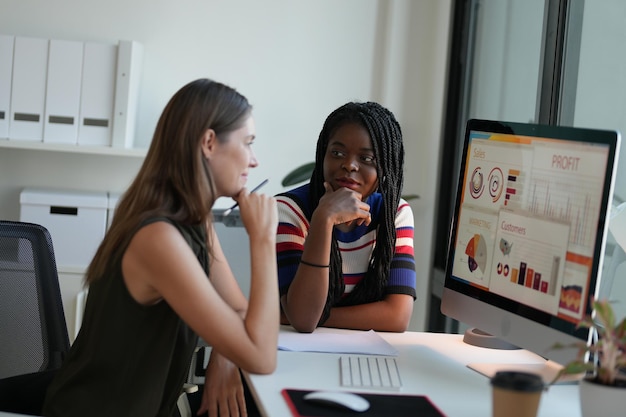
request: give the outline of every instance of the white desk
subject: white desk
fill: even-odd
[[[398,333],[378,333],[400,351],[397,360],[403,384],[401,393],[425,395],[448,417],[491,417],[491,388],[488,378],[466,367],[467,362],[496,362],[509,363],[524,362],[533,363],[538,360],[538,356],[526,351],[496,351],[464,344],[460,335],[414,332]],[[339,354],[279,351],[277,370],[271,375],[245,375],[262,415],[269,417],[290,417],[291,413],[281,394],[282,388],[317,389],[342,389],[339,384]],[[542,395],[538,417],[580,417],[578,385],[560,385],[551,387]],[[322,331],[351,332],[347,330],[318,329]]]

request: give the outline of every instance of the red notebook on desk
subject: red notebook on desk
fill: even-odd
[[[417,416],[422,417],[446,417],[426,396],[416,395],[381,394],[361,393],[357,393],[369,401],[371,407],[364,412],[356,412],[307,402],[302,398],[312,390],[283,389],[282,394],[290,409],[294,417],[349,417],[353,416],[372,417],[413,417]]]

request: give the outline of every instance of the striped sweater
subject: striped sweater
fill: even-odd
[[[311,205],[309,199],[309,186],[307,184],[277,196],[279,223],[277,237],[277,254],[279,286],[281,295],[286,293],[296,273],[310,226]],[[372,220],[369,226],[362,225],[347,233],[334,229],[342,259],[345,294],[349,293],[365,274],[376,242],[377,228],[382,210],[382,194],[374,193],[366,201],[370,206]],[[397,238],[386,290],[386,294],[406,294],[416,298],[416,281],[413,240],[414,232],[414,220],[411,208],[405,200],[401,199],[396,214],[395,222]]]

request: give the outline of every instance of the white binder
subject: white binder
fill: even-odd
[[[4,35],[0,35],[0,139],[5,139],[9,137],[10,106],[11,94],[11,86],[13,59],[14,41],[14,36]]]
[[[78,124],[80,103],[83,57],[83,43],[75,41],[50,40],[48,66],[48,74],[43,138],[43,142],[76,144],[78,137]]]
[[[80,118],[78,132],[78,145],[110,146],[111,142],[115,87],[115,81],[117,61],[117,44],[104,44],[92,42],[84,42],[82,86],[80,109]]]
[[[139,92],[139,88],[142,68],[143,52],[143,46],[137,42],[133,41],[127,41],[121,40],[118,46],[118,53],[116,77],[115,92],[115,99],[112,142],[112,147],[132,148],[135,132],[135,126]]]
[[[42,141],[43,133],[43,119],[45,102],[48,47],[48,39],[31,38],[15,36],[14,50],[12,84],[11,102],[9,130],[9,138],[19,140]]]

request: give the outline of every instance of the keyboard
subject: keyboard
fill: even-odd
[[[342,355],[339,360],[340,368],[341,387],[375,389],[394,391],[400,391],[402,384],[395,357],[372,355]]]

